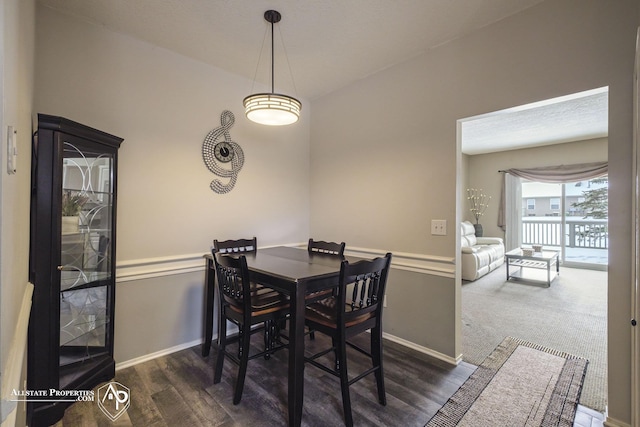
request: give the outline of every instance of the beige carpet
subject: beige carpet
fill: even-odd
[[[434,416],[425,427],[476,427],[480,426],[503,427],[521,426],[532,427],[573,427],[577,404],[585,372],[588,362],[583,358],[579,358],[528,342],[507,337],[483,362],[471,376]]]
[[[601,412],[605,411],[607,390],[606,340],[607,272],[566,268],[561,267],[560,276],[554,280],[549,288],[518,282],[506,282],[505,266],[474,282],[462,282],[462,345],[464,361],[478,365],[508,336],[514,337],[588,359],[589,363],[580,400],[580,404]]]

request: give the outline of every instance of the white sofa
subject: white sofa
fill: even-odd
[[[474,227],[471,222],[466,221],[461,224],[461,249],[462,253],[461,260],[461,265],[462,279],[472,281],[477,279],[494,270],[504,263],[504,257],[505,251],[503,239],[494,237],[476,237]]]

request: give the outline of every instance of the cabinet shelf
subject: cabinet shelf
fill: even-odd
[[[71,346],[94,347],[104,348],[104,329],[108,322],[106,318],[96,319],[95,315],[87,315],[80,318],[69,319],[68,324],[61,327],[60,342],[60,346]],[[60,320],[63,322],[64,318]]]
[[[80,290],[88,288],[95,288],[109,285],[111,283],[110,272],[85,271],[75,270],[73,271],[61,271],[60,292],[63,293]]]

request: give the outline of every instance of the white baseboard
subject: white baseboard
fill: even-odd
[[[139,357],[122,362],[116,364],[116,371],[123,369],[148,361],[195,346],[202,345],[202,340],[195,340],[190,342],[181,344]],[[383,338],[403,346],[453,365],[458,365],[462,360],[461,356],[454,358],[428,348],[416,344],[406,340],[387,333],[383,333]],[[217,342],[217,337],[215,334],[212,338],[212,343]]]
[[[414,343],[387,333],[383,333],[383,338],[401,345],[408,348],[443,361],[452,365],[458,365],[462,360],[462,355],[454,358],[426,347],[421,346]]]
[[[202,344],[202,340],[198,339],[190,342],[181,344],[145,355],[122,362],[116,363],[116,371],[123,369],[160,357],[176,352],[195,346]]]
[[[607,416],[604,422],[604,426],[607,427],[630,427],[630,424],[621,421]]]

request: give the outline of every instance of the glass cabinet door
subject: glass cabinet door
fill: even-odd
[[[84,146],[81,142],[63,141],[61,212],[61,239],[59,271],[60,275],[60,367],[67,366],[108,352],[111,341],[110,337],[112,328],[109,324],[113,282],[112,271],[113,213],[113,178],[114,154],[98,150]]]

